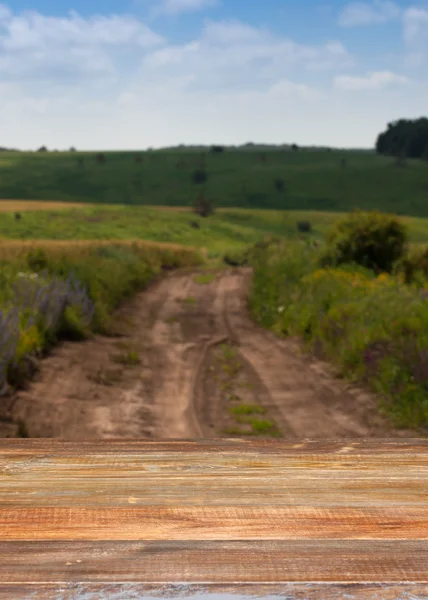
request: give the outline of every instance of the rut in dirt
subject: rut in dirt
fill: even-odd
[[[110,338],[96,337],[84,343],[65,343],[43,362],[41,371],[26,391],[16,394],[9,402],[9,412],[14,421],[24,423],[30,437],[58,437],[72,439],[128,438],[183,439],[255,436],[293,438],[347,438],[412,436],[412,432],[395,430],[378,414],[376,398],[364,391],[335,378],[328,366],[300,353],[298,348],[291,340],[281,340],[253,323],[248,313],[247,301],[252,272],[247,268],[215,273],[212,279],[192,273],[170,275],[140,294],[117,314],[116,324],[120,335]]]

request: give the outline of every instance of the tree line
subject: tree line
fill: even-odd
[[[405,158],[423,158],[428,159],[428,118],[423,117],[413,120],[402,119],[389,123],[386,130],[379,135],[376,142],[376,151],[380,154],[395,156]]]

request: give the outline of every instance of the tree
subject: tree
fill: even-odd
[[[48,150],[46,146],[42,146],[36,151],[39,152],[47,152]]]
[[[378,137],[376,141],[376,151],[380,154],[398,157],[399,156],[406,158],[421,158],[428,142],[428,118],[422,117],[418,119],[412,120],[401,119],[394,122],[388,123],[386,131],[382,132]]]
[[[202,217],[207,217],[213,214],[214,210],[213,203],[204,196],[206,195],[202,192],[198,197],[195,204],[194,209],[195,213]]]
[[[194,171],[192,175],[192,179],[194,184],[202,184],[206,182],[207,180],[207,174],[205,170],[201,169],[198,169]]]

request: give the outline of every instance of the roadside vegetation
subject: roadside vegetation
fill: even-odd
[[[428,254],[426,250],[408,250],[408,232],[405,226],[395,218],[377,213],[372,214],[356,213],[340,222],[320,248],[314,248],[311,244],[288,241],[273,244],[259,251],[254,261],[254,277],[250,300],[251,310],[260,324],[283,336],[296,336],[303,341],[308,351],[335,364],[343,376],[357,382],[364,382],[381,397],[381,410],[390,416],[397,426],[419,428],[428,432]]]
[[[0,245],[0,394],[6,393],[10,387],[21,387],[37,368],[38,360],[60,339],[81,340],[95,333],[113,334],[115,325],[112,311],[125,299],[142,289],[162,271],[184,266],[197,266],[203,261],[203,257],[194,249],[176,246],[144,243],[98,242],[67,243],[53,242],[26,243],[2,241]],[[136,353],[128,352],[117,356],[117,362],[129,364],[139,363]]]

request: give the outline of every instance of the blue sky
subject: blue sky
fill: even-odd
[[[132,149],[180,144],[215,143],[238,144],[248,142],[316,144],[343,147],[370,147],[389,121],[403,117],[412,118],[428,114],[428,0],[375,0],[352,2],[337,0],[13,0],[0,5],[0,145],[32,149],[44,144],[50,148],[111,149]]]

